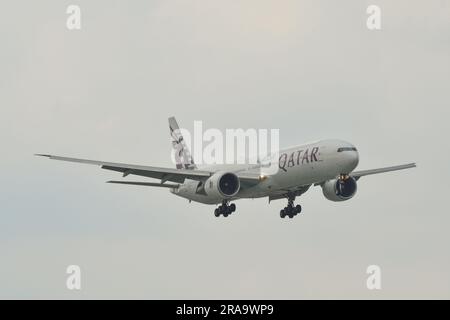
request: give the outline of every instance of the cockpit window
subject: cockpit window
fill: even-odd
[[[356,151],[358,150],[354,147],[340,147],[342,148],[338,148],[337,152],[352,151]]]

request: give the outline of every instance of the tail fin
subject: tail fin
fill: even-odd
[[[188,148],[186,145],[175,117],[171,117],[167,120],[169,120],[169,126],[170,132],[172,139],[172,145],[175,151],[175,155],[176,167],[178,169],[195,169],[197,168],[192,157]]]

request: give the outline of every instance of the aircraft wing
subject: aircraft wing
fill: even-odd
[[[380,168],[367,170],[355,171],[349,174],[353,177],[357,180],[358,180],[363,176],[371,175],[376,174],[383,173],[400,170],[416,167],[416,163],[410,163],[408,164],[401,165],[386,167]],[[321,185],[322,185],[325,181],[322,182],[313,184],[316,186]]]
[[[416,163],[410,163],[408,164],[400,165],[375,169],[358,171],[354,171],[349,175],[353,177],[357,180],[361,177],[363,176],[375,174],[388,172],[406,169],[416,167]]]
[[[100,167],[103,169],[115,171],[123,173],[124,177],[130,174],[158,179],[160,179],[162,183],[169,181],[180,183],[183,183],[185,179],[199,180],[205,180],[211,176],[213,172],[197,170],[177,169],[138,165],[119,163],[107,162],[75,158],[65,157],[43,154],[38,154],[36,155],[46,157],[50,159],[64,161],[87,164],[102,166]]]
[[[123,177],[130,175],[143,176],[162,180],[158,186],[176,187],[179,185],[162,185],[167,181],[179,183],[183,183],[185,179],[189,179],[203,181],[209,178],[215,172],[193,169],[177,169],[138,165],[119,163],[107,162],[58,156],[43,154],[37,154],[37,156],[42,156],[54,160],[66,161],[71,162],[95,165],[101,166],[102,169],[115,171],[123,173]],[[236,172],[244,187],[248,187],[256,185],[261,181],[259,175],[255,173],[241,172]],[[134,183],[112,181],[108,183],[136,184]],[[149,183],[143,184],[139,183],[139,185],[156,186],[156,184]]]

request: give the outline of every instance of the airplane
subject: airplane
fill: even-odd
[[[209,166],[199,169],[196,165],[184,140],[175,117],[170,117],[169,126],[173,146],[176,150],[176,168],[168,168],[80,159],[46,154],[36,154],[50,159],[95,165],[99,165],[103,169],[119,172],[125,177],[129,175],[135,175],[161,180],[157,182],[108,181],[108,183],[168,188],[173,194],[196,202],[219,206],[215,208],[213,215],[226,217],[236,211],[236,205],[230,202],[240,199],[250,199],[268,197],[269,203],[273,200],[282,199],[287,199],[287,206],[280,210],[280,218],[292,218],[303,211],[301,205],[294,205],[295,198],[303,194],[312,186],[320,186],[325,198],[332,201],[345,201],[351,199],[357,192],[357,182],[361,177],[376,174],[416,167],[416,163],[411,163],[368,170],[354,171],[359,161],[359,154],[354,145],[345,141],[334,139],[323,140],[280,150],[277,161],[277,170],[271,174],[262,174],[264,164],[251,165],[233,164]]]

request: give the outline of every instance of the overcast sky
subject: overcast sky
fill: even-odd
[[[0,298],[9,298],[377,298],[450,298],[449,168],[450,44],[450,4],[449,0],[415,1],[293,1],[255,0],[231,1],[86,1],[43,0],[39,1],[7,1],[0,13],[0,136],[2,173],[0,187]],[[282,200],[268,204],[266,199],[237,201],[237,213],[227,218],[215,218],[212,206],[196,204],[171,195],[167,190],[104,184],[121,175],[91,166],[56,162],[32,156],[38,152],[112,161],[172,167],[167,117],[175,115],[183,128],[192,128],[194,120],[203,120],[204,128],[280,128],[280,146],[288,146],[322,138],[341,138],[358,146],[361,170],[416,161],[416,169],[361,178],[357,195],[350,201],[335,204],[325,199],[317,186],[298,199],[304,213],[291,220],[279,218],[279,210],[287,204]],[[382,267],[382,291],[369,291],[366,287],[366,267],[374,263]],[[75,264],[82,268],[82,291],[66,290],[66,266]],[[66,28],[66,7],[72,3],[81,6],[82,30],[70,31]],[[366,7],[372,3],[381,6],[382,30],[368,31]]]

